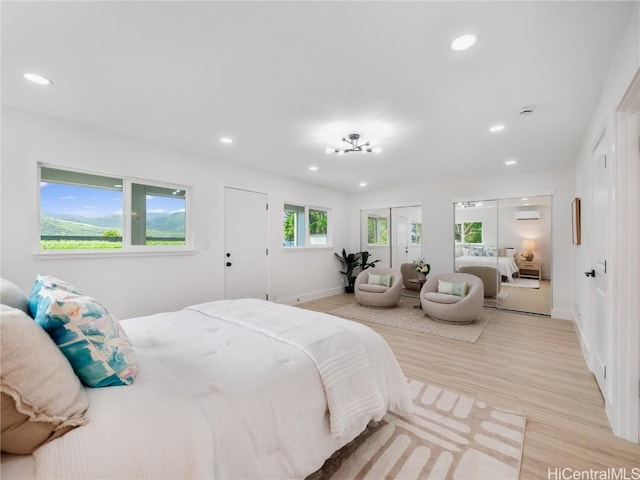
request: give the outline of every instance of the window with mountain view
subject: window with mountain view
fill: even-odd
[[[133,246],[186,246],[186,201],[187,193],[184,187],[169,187],[131,181],[123,177],[112,177],[40,166],[40,250],[125,250]],[[128,228],[124,228],[125,206],[131,204],[131,210],[128,216],[131,220]]]
[[[185,230],[186,194],[184,190],[133,183],[132,188],[131,237],[131,245],[185,245]]]

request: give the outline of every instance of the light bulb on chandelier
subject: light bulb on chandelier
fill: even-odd
[[[361,134],[353,133],[348,136],[348,139],[344,137],[342,139],[343,142],[347,143],[350,147],[344,148],[327,147],[324,151],[328,154],[332,154],[343,155],[350,152],[375,153],[379,154],[382,152],[382,148],[377,146],[372,148],[370,142],[366,142],[361,144],[359,143],[360,135]]]

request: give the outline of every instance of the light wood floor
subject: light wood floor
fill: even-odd
[[[527,423],[520,479],[548,479],[548,469],[567,468],[578,470],[604,470],[608,468],[627,468],[627,475],[631,475],[630,469],[640,466],[640,446],[613,436],[605,416],[603,401],[593,377],[587,370],[572,322],[544,317],[519,314],[493,309],[486,309],[491,319],[478,341],[474,344],[363,322],[385,337],[407,376],[456,391],[499,406],[523,412],[527,417]],[[355,301],[353,295],[342,294],[303,304],[300,307],[326,312]]]
[[[506,298],[498,300],[500,308],[530,312],[551,315],[551,289],[549,280],[542,280],[539,282],[540,288],[536,289],[515,287],[503,284],[501,288],[501,293],[507,294]]]

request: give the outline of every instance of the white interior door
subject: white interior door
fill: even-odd
[[[591,272],[593,279],[593,293],[594,337],[593,362],[592,369],[603,396],[607,398],[606,382],[607,374],[606,369],[607,347],[607,284],[606,278],[607,268],[606,255],[607,251],[608,197],[609,175],[606,156],[597,148],[594,154],[593,199],[591,225],[591,231],[593,259],[593,266]]]
[[[395,230],[394,253],[394,257],[393,268],[399,268],[402,263],[408,263],[409,253],[409,239],[408,218],[405,216],[395,216]]]
[[[268,299],[267,280],[267,194],[225,187],[225,212],[224,253],[225,275],[224,295],[226,299],[249,298]]]

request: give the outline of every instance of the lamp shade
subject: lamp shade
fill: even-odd
[[[522,249],[528,251],[532,251],[536,250],[536,241],[534,240],[525,240],[524,239]]]

